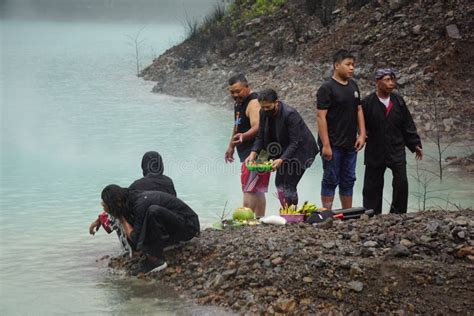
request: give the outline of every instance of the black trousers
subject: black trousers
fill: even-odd
[[[373,209],[375,214],[382,214],[382,208],[383,191],[384,181],[384,173],[387,168],[391,169],[393,175],[392,186],[393,191],[392,194],[392,200],[390,209],[390,213],[397,213],[399,214],[407,212],[408,196],[408,183],[406,169],[406,162],[390,165],[374,166],[366,165],[364,178],[363,197],[363,204],[366,209]]]
[[[278,191],[278,195],[280,202],[283,207],[286,205],[297,205],[298,201],[297,186],[303,175],[306,170],[301,167],[301,163],[297,161],[285,161],[277,171],[275,179],[275,185]]]
[[[183,216],[164,207],[153,205],[148,208],[142,229],[139,240],[140,247],[137,249],[141,250],[150,255],[157,257],[163,257],[163,249],[167,246],[178,243],[180,241],[186,241],[191,239],[198,234],[189,224]]]

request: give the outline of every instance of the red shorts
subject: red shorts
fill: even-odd
[[[268,192],[268,188],[270,176],[271,172],[262,172],[252,171],[248,170],[244,163],[242,163],[241,168],[241,179],[242,191],[245,193],[264,193]]]

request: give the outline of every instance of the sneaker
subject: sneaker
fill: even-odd
[[[140,263],[136,268],[131,271],[131,276],[136,276],[141,273],[145,274],[153,272],[157,272],[162,270],[166,268],[167,264],[163,259],[159,259],[155,261],[152,261],[148,259],[146,259],[146,260]]]

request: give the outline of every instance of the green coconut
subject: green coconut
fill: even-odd
[[[233,212],[232,216],[233,220],[240,221],[249,220],[254,219],[254,213],[251,208],[245,207],[239,207]]]

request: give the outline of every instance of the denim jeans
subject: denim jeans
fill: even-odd
[[[323,176],[321,188],[321,195],[326,196],[334,196],[336,187],[339,187],[339,194],[345,196],[353,196],[353,187],[356,179],[355,172],[357,157],[357,152],[354,150],[347,150],[337,147],[332,147],[332,158],[329,162],[322,157],[323,165]]]

